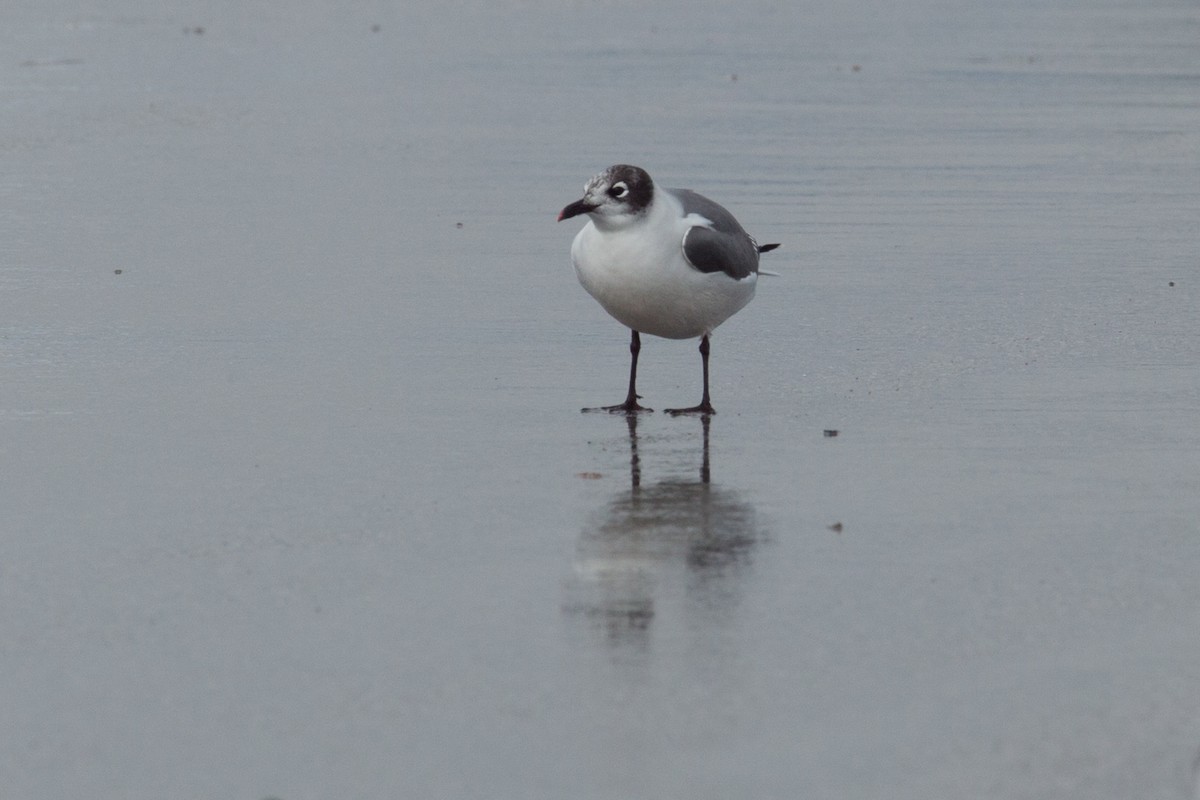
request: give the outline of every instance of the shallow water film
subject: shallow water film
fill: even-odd
[[[1175,0],[683,4],[600,0],[401,3],[80,2],[13,0],[0,15],[0,568],[0,772],[9,798],[577,798],[1195,798],[1200,721],[1200,7]],[[653,415],[580,414],[580,408],[620,402],[627,381],[629,335],[579,287],[567,253],[583,219],[554,219],[596,171],[622,161],[719,201],[761,242],[776,242],[754,300],[713,335],[711,418],[662,414],[700,399],[697,342],[642,337],[638,387]]]

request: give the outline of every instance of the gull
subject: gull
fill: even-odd
[[[586,185],[582,198],[566,206],[557,217],[559,221],[586,214],[589,220],[572,242],[571,259],[581,285],[609,314],[631,330],[631,365],[627,396],[623,404],[583,410],[631,414],[653,410],[639,405],[636,382],[641,333],[672,339],[700,338],[703,378],[702,401],[694,407],[665,410],[671,414],[714,414],[709,391],[709,338],[715,328],[750,302],[754,295],[760,254],[775,249],[779,244],[758,245],[728,210],[692,190],[658,187],[643,168],[619,163],[592,178]]]

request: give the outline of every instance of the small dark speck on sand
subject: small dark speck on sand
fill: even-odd
[[[839,431],[835,429],[825,429],[823,432],[824,437],[829,438],[837,437],[839,435]]]
[[[1175,282],[1173,281],[1169,281],[1168,285],[1169,287],[1173,287],[1175,286]]]
[[[186,35],[190,34],[200,36],[205,33],[205,28],[202,26],[188,26],[183,29],[183,33]]]
[[[119,269],[114,269],[114,274],[117,275],[121,275],[123,271],[124,270],[117,268]]]
[[[461,222],[457,222],[456,224],[456,228],[458,229],[462,229],[465,225]]]
[[[836,533],[840,534],[843,530],[843,524],[840,522],[836,522],[828,526],[828,529]]]
[[[370,29],[372,33],[377,33],[381,31],[381,24],[372,24]]]

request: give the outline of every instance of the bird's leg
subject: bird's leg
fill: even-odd
[[[683,409],[666,409],[667,413],[674,415],[689,414],[698,414],[711,415],[716,413],[710,402],[709,383],[709,354],[710,350],[709,337],[706,333],[701,339],[699,349],[702,359],[703,383],[703,393],[701,402],[697,406]]]
[[[639,331],[633,330],[630,343],[631,361],[629,385],[626,400],[621,404],[597,408],[584,408],[583,412],[604,411],[611,413],[617,413],[634,414],[640,412],[650,412],[654,410],[641,406],[637,401],[639,397],[636,392],[636,380],[638,356],[641,348]]]

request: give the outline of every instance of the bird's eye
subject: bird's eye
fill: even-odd
[[[623,182],[616,182],[609,190],[609,195],[615,198],[619,199],[628,194],[628,190],[627,185]]]

